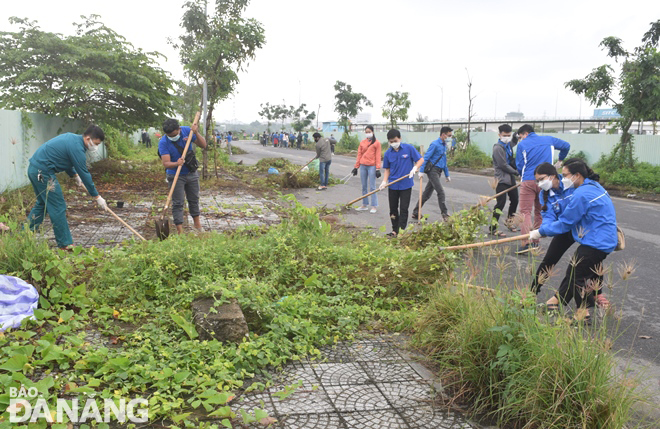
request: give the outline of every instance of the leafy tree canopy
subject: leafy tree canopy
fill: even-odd
[[[650,23],[650,29],[644,34],[641,45],[629,51],[624,48],[622,40],[616,37],[607,37],[599,44],[615,62],[621,64],[620,71],[617,76],[613,67],[608,64],[597,67],[583,79],[573,79],[564,85],[597,106],[611,103],[621,116],[617,122],[622,131],[620,143],[614,148],[609,160],[613,167],[620,166],[634,167],[635,162],[632,137],[629,130],[635,120],[657,120],[660,116],[660,53],[657,49],[660,36],[660,20]]]
[[[382,107],[382,116],[388,120],[393,128],[396,128],[397,122],[399,121],[405,121],[408,117],[408,110],[411,106],[411,102],[409,99],[409,93],[397,91],[393,93],[387,93],[387,98],[385,103]]]
[[[356,116],[361,110],[362,112],[364,106],[372,106],[372,104],[362,93],[353,92],[352,86],[341,81],[337,81],[334,86],[336,92],[335,99],[335,110],[339,116],[339,121],[340,125],[345,127],[345,133],[348,134],[350,130],[350,118]]]
[[[77,32],[72,37],[42,31],[35,21],[13,17],[9,19],[10,23],[20,26],[18,32],[0,32],[0,107],[11,109],[20,109],[54,115],[112,126],[125,131],[158,123],[172,110],[172,81],[168,73],[157,66],[160,53],[137,50],[126,39],[103,24],[97,14],[82,18],[83,24],[74,24]]]

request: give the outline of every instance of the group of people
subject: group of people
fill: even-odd
[[[602,261],[617,248],[619,237],[614,206],[608,193],[598,182],[599,178],[584,161],[576,158],[566,159],[571,144],[554,137],[537,135],[531,125],[521,126],[515,134],[508,124],[499,126],[499,138],[493,149],[493,164],[498,182],[495,192],[503,194],[497,198],[490,233],[500,238],[497,226],[508,196],[509,208],[506,225],[516,232],[515,214],[519,211],[522,218],[522,235],[530,234],[517,251],[519,255],[539,247],[539,240],[545,236],[553,238],[532,282],[532,290],[538,294],[552,269],[575,242],[579,243],[557,293],[545,303],[552,311],[574,299],[586,320],[592,316],[590,310],[597,304],[604,307],[610,304],[602,292]],[[388,236],[395,237],[406,229],[415,175],[428,177],[428,182],[413,212],[413,219],[419,219],[418,207],[426,202],[436,192],[443,221],[449,216],[441,180],[443,173],[447,182],[451,181],[447,163],[447,154],[453,143],[453,130],[449,127],[442,127],[439,138],[433,141],[423,157],[413,145],[402,142],[400,130],[390,129],[387,134],[389,147],[381,157],[381,144],[375,136],[373,126],[366,126],[366,138],[360,142],[352,175],[361,177],[363,195],[376,190],[376,179],[383,177],[378,189],[388,188],[389,211],[392,229]],[[64,171],[95,198],[100,208],[107,209],[107,203],[97,192],[87,167],[87,155],[97,150],[104,138],[103,130],[93,124],[81,135],[65,133],[44,143],[29,160],[28,176],[36,196],[36,202],[28,217],[30,229],[38,228],[47,212],[50,216],[58,247],[70,251],[72,240],[66,217],[66,204],[56,174]],[[185,142],[190,134],[192,143],[203,149],[207,143],[196,126],[182,128],[176,119],[169,119],[163,123],[163,133],[157,149],[170,187],[178,166],[182,168],[173,193],[172,210],[177,232],[183,233],[183,206],[186,199],[196,229],[201,231],[199,200],[199,179],[193,145],[184,153]],[[313,136],[319,166],[320,190],[327,189],[334,142],[317,132]],[[364,198],[358,211],[377,212],[378,198],[375,192],[371,197]],[[286,141],[285,134],[272,134],[273,142]],[[552,163],[555,149],[559,151],[558,162]],[[299,132],[297,139],[301,143],[306,136]],[[519,194],[516,185],[518,175],[521,179]],[[231,143],[231,131],[226,139]],[[264,133],[262,143],[269,137]],[[517,143],[516,156],[512,152]]]
[[[294,144],[296,149],[301,150],[303,144],[308,144],[308,132],[303,133],[299,131],[297,135],[292,131],[288,133],[286,132],[272,133],[269,137],[265,131],[261,137],[261,144],[266,147],[269,143],[273,145],[273,147],[294,148]]]

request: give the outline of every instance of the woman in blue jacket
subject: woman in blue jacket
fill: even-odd
[[[617,244],[617,234],[615,210],[609,194],[598,182],[589,178],[589,169],[583,161],[570,161],[563,168],[561,181],[565,190],[575,188],[572,196],[561,214],[554,221],[542,223],[541,229],[530,231],[530,239],[537,239],[543,236],[558,236],[567,232],[571,233],[574,240],[580,244],[573,257],[556,297],[565,306],[574,298],[578,308],[586,307],[589,312],[595,305],[595,293],[600,287],[600,277],[598,273],[602,271],[600,267],[607,255],[613,251]],[[588,311],[585,316],[585,321],[591,317]]]

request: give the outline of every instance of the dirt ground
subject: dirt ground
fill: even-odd
[[[163,169],[158,164],[147,165],[125,161],[104,160],[95,164],[90,171],[99,193],[107,202],[112,211],[148,240],[157,239],[154,221],[159,218],[164,206],[169,189]],[[263,198],[260,192],[244,184],[223,170],[219,178],[201,182],[200,203],[202,226],[206,232],[231,230],[250,225],[267,225],[279,222],[280,218],[273,210],[273,205]],[[86,247],[96,246],[100,248],[113,246],[136,237],[109,213],[101,210],[87,192],[77,188],[65,177],[61,182],[67,206],[67,217],[75,245]],[[49,218],[45,220],[43,231],[54,247],[55,243]],[[192,233],[192,219],[184,206],[184,231]],[[165,217],[170,219],[170,233],[175,230],[170,209]],[[119,208],[117,202],[124,202],[123,207]]]

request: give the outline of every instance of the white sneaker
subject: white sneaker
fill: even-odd
[[[360,207],[359,207],[355,210],[358,211],[364,211],[369,210],[367,206],[362,206]]]
[[[373,214],[377,212],[377,210],[374,206],[372,209],[371,207],[370,213]]]

